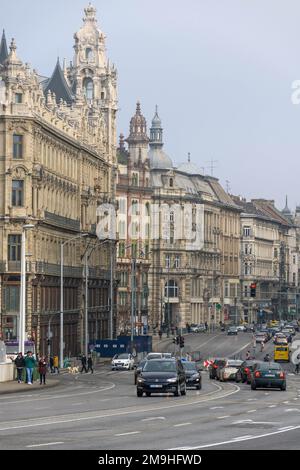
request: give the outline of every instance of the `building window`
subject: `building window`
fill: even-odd
[[[246,284],[244,287],[244,297],[248,297],[248,287]]]
[[[174,178],[170,178],[169,182],[169,186],[172,187],[173,187],[174,182],[173,179]]]
[[[165,267],[169,269],[171,264],[171,260],[170,255],[166,255],[165,258]]]
[[[137,173],[133,173],[132,178],[132,185],[134,186],[138,186],[138,175]]]
[[[249,226],[244,226],[243,229],[243,236],[245,237],[249,237],[251,234],[251,227]]]
[[[20,287],[18,286],[6,286],[5,289],[5,311],[8,312],[17,312],[19,311],[20,299]],[[8,317],[6,321],[8,322]]]
[[[22,180],[13,180],[12,183],[12,206],[15,206],[20,207],[24,205],[24,181]]]
[[[89,61],[93,60],[93,52],[91,48],[87,48],[86,51],[86,60]]]
[[[131,215],[139,215],[138,212],[138,201],[134,200],[132,202],[132,208]]]
[[[23,157],[23,135],[15,134],[13,136],[13,158],[16,159],[22,159]]]
[[[128,283],[128,272],[121,272],[120,275],[120,287],[127,287]]]
[[[119,257],[125,257],[125,243],[123,242],[119,242]]]
[[[21,104],[23,100],[23,94],[21,93],[16,93],[15,96],[15,103],[17,104]]]
[[[147,202],[145,205],[146,216],[149,217],[150,215],[150,204]]]
[[[131,246],[131,254],[132,258],[136,258],[137,256],[137,242],[133,242]]]
[[[101,95],[101,100],[104,100],[105,98],[105,94],[102,90]]]
[[[296,262],[296,256],[293,256],[293,263],[295,266]]]
[[[296,273],[293,273],[293,284],[295,287],[296,283]]]
[[[125,225],[125,221],[119,221],[119,238],[121,239],[125,239],[126,237]]]
[[[178,297],[178,288],[177,283],[173,280],[171,280],[165,284],[165,297],[171,298]]]
[[[123,291],[119,292],[119,304],[122,306],[126,306],[127,302],[127,292],[121,292]]]
[[[174,266],[175,268],[179,268],[180,266],[180,256],[178,255],[175,256]]]
[[[126,214],[126,199],[124,198],[120,198],[119,201],[119,212],[122,214]]]
[[[224,289],[224,297],[228,298],[229,296],[229,283],[227,282],[225,282]]]
[[[21,259],[21,235],[9,235],[8,238],[8,261],[20,261]]]
[[[94,96],[94,89],[93,80],[90,78],[85,78],[84,81],[83,86],[84,90],[84,94],[87,100],[89,101],[93,100]]]

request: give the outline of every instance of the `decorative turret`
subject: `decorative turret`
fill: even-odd
[[[135,115],[131,118],[130,125],[130,135],[126,140],[129,145],[133,145],[141,143],[142,144],[148,144],[149,140],[147,133],[147,126],[145,117],[141,113],[141,108],[139,100],[136,106],[136,111]]]
[[[8,57],[8,51],[6,39],[5,35],[5,31],[3,29],[3,32],[0,47],[0,64],[2,64],[3,65],[5,61]]]
[[[69,105],[71,105],[73,101],[73,97],[70,89],[67,83],[58,58],[54,71],[51,77],[47,83],[45,88],[44,93],[47,98],[49,90],[56,95],[56,101],[58,105],[62,99],[64,101]]]
[[[161,121],[158,115],[158,107],[156,104],[156,108],[155,115],[152,121],[152,125],[150,129],[150,148],[161,148],[163,145],[163,129],[161,123]]]

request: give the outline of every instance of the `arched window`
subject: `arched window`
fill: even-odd
[[[165,297],[171,298],[178,297],[178,288],[177,283],[173,280],[171,280],[166,283],[165,284]]]
[[[173,178],[170,178],[169,182],[169,186],[172,187],[173,187]]]
[[[88,101],[93,100],[94,93],[94,89],[93,80],[90,78],[85,78],[83,83],[84,93],[85,96]]]
[[[93,60],[94,56],[93,57],[93,52],[91,48],[87,48],[85,52],[86,60],[89,61]]]

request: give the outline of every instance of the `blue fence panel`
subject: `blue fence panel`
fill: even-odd
[[[135,354],[143,352],[147,353],[152,351],[152,336],[148,336],[134,336],[133,345],[131,345],[131,336],[121,336],[114,340],[97,340],[89,344],[90,351],[95,351],[102,357],[112,357],[116,354],[131,352],[135,355]]]

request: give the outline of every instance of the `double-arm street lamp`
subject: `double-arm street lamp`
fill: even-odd
[[[60,281],[60,367],[63,368],[63,364],[64,362],[63,358],[64,344],[63,330],[64,316],[64,305],[63,284],[63,277],[64,263],[63,250],[65,245],[79,238],[89,236],[87,235],[89,234],[85,233],[84,234],[80,234],[72,238],[65,241],[65,242],[61,243],[61,260]]]
[[[33,224],[27,224],[23,226],[21,241],[21,266],[20,299],[20,308],[19,331],[19,350],[24,356],[25,350],[25,332],[26,310],[26,231],[35,227]]]

